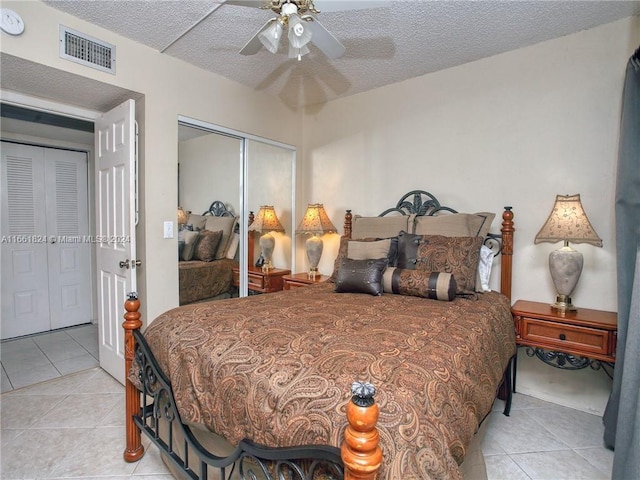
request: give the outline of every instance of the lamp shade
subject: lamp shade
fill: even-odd
[[[248,229],[250,231],[257,231],[262,233],[271,232],[285,232],[284,228],[280,222],[276,214],[273,206],[263,205],[260,208],[257,214]]]
[[[546,242],[555,243],[561,241],[576,243],[588,243],[599,247],[603,246],[602,239],[597,235],[588,218],[582,206],[579,193],[574,195],[557,195],[553,208],[548,218],[535,238],[535,244]]]
[[[295,233],[321,234],[338,232],[337,230],[329,218],[322,204],[309,204],[303,218],[297,228]]]

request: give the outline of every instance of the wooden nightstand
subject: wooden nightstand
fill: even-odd
[[[576,311],[562,312],[552,308],[549,304],[519,300],[512,307],[516,331],[516,344],[529,347],[527,353],[531,356],[535,355],[543,361],[557,368],[570,369],[581,369],[598,362],[613,364],[616,358],[617,328],[617,314],[612,312],[580,308]],[[515,390],[515,367],[514,369],[514,392]]]
[[[254,267],[249,267],[248,272],[248,287],[249,293],[270,293],[283,290],[283,277],[291,273],[290,270],[280,269],[275,268],[264,272],[260,268]],[[240,286],[240,268],[233,268],[234,276],[234,286]]]
[[[321,275],[316,275],[315,279],[308,279],[308,272],[286,275],[283,277],[284,283],[284,290],[289,290],[294,288],[303,287],[317,283],[323,282],[329,279],[329,276]]]

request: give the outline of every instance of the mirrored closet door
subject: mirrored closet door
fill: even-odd
[[[293,247],[295,212],[295,147],[185,117],[179,117],[178,165],[179,283],[181,304],[239,295],[244,296],[261,290],[255,283],[256,279],[268,280],[271,272],[295,271]],[[264,223],[264,213],[267,209],[275,214],[278,224]],[[229,278],[231,268],[233,277],[231,287],[222,280]],[[250,218],[258,220],[250,227]]]

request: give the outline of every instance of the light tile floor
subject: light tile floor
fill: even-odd
[[[27,340],[32,341],[51,362],[64,362],[64,350],[53,346],[56,342],[34,336],[19,340],[25,350],[15,347],[22,361],[7,353],[9,341],[1,344],[3,369],[7,358],[7,381],[17,383],[0,397],[1,423],[0,477],[4,480],[23,479],[61,479],[65,478],[100,479],[168,480],[172,478],[159,456],[157,449],[144,440],[149,449],[141,461],[130,465],[121,458],[124,445],[124,387],[98,367],[64,376],[65,367],[56,366],[57,373],[53,379],[21,388],[19,382],[36,376],[12,376],[11,372],[34,371],[37,367],[30,368],[28,364],[43,365],[42,356],[26,354],[32,348]],[[603,429],[601,417],[515,393],[510,418],[502,415],[503,402],[498,401],[487,419],[487,432],[482,445],[489,480],[610,480],[614,453],[603,447]],[[80,352],[60,334],[54,336],[73,351]],[[79,332],[65,331],[70,337],[77,341]],[[94,353],[97,359],[97,338]],[[79,355],[66,358],[83,358]],[[5,379],[3,370],[3,393]]]
[[[0,342],[1,392],[3,393],[40,382],[98,366],[98,335],[97,326],[93,324],[86,324],[80,326],[57,330]]]

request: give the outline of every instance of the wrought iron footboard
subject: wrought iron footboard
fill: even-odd
[[[191,428],[181,421],[169,380],[161,370],[141,332],[137,330],[133,332],[135,340],[135,360],[137,364],[141,401],[140,413],[134,416],[134,424],[164,453],[166,458],[188,478],[207,480],[209,467],[217,469],[221,479],[229,479],[237,468],[237,478],[251,480],[263,478],[267,480],[286,479],[294,480],[343,479],[344,469],[339,447],[317,445],[275,448],[262,446],[246,439],[241,441],[229,455],[219,456],[207,450],[198,439]],[[164,420],[167,424],[165,439],[161,433],[161,424]],[[196,458],[192,459],[192,452]]]

